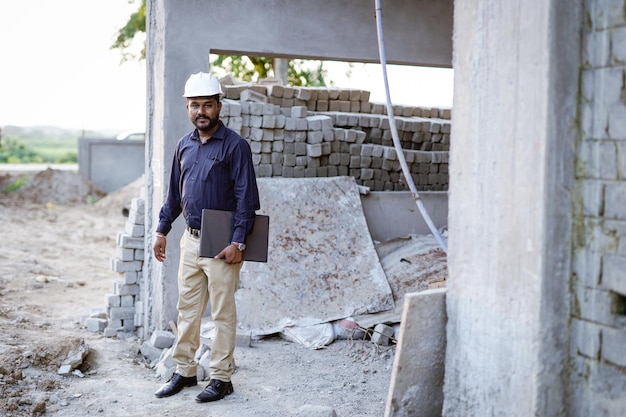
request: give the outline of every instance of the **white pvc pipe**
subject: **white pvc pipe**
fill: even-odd
[[[447,245],[438,231],[427,212],[417,191],[407,164],[398,135],[395,120],[393,109],[390,97],[386,67],[386,55],[384,45],[382,22],[382,10],[380,0],[375,0],[376,10],[376,16],[378,39],[380,60],[382,68],[386,95],[386,100],[387,112],[394,146],[398,158],[406,181],[413,196],[418,208],[429,228],[435,237],[442,249],[447,253]]]

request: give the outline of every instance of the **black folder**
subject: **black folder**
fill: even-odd
[[[233,230],[233,217],[232,212],[228,211],[208,209],[203,209],[201,223],[199,256],[204,257],[214,257],[226,247],[231,241]],[[267,262],[268,252],[269,216],[256,214],[254,225],[252,230],[246,239],[246,248],[243,252],[243,261]]]

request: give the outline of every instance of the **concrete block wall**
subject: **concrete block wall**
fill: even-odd
[[[353,176],[359,184],[369,187],[373,191],[408,191],[395,150],[385,104],[369,102],[370,93],[365,90],[254,84],[224,85],[225,95],[220,116],[225,124],[242,135],[251,144],[257,177],[310,177]],[[398,135],[417,191],[443,191],[448,189],[448,154],[450,142],[450,109],[427,108],[397,105],[393,108]]]
[[[622,0],[586,0],[584,6],[588,20],[583,32],[581,119],[581,140],[577,150],[577,181],[580,193],[578,222],[575,226],[576,244],[574,248],[571,356],[572,364],[571,416],[609,416],[626,415],[626,354],[624,350],[626,343],[626,97],[626,2]]]
[[[132,198],[130,208],[124,231],[117,234],[117,244],[115,257],[111,258],[111,269],[118,274],[118,280],[113,283],[112,293],[105,294],[105,302],[108,321],[108,325],[104,330],[104,335],[108,337],[116,336],[122,338],[133,335],[143,339],[144,335],[142,325],[143,303],[140,302],[140,287],[143,276],[142,272],[145,254],[144,246],[145,226],[145,200],[141,198]]]

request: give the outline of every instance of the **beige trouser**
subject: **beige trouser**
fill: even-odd
[[[196,376],[197,364],[194,357],[200,343],[201,320],[209,301],[211,306],[211,315],[215,325],[214,341],[211,347],[210,366],[211,378],[229,382],[233,371],[233,356],[236,340],[236,327],[237,321],[235,299],[235,292],[238,286],[239,276],[242,264],[227,264],[224,260],[199,257],[199,239],[185,231],[181,240],[181,252],[178,277],[179,295],[177,307],[178,311],[178,339],[173,352],[173,357],[179,374],[186,377]]]

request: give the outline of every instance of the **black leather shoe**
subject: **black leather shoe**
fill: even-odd
[[[216,401],[221,399],[228,395],[233,394],[233,386],[231,382],[226,382],[219,380],[215,379],[211,379],[205,389],[194,399],[198,402],[207,402]]]
[[[174,374],[167,383],[156,392],[155,391],[155,396],[159,398],[168,397],[176,394],[186,387],[189,387],[197,385],[197,380],[196,376],[190,377],[184,377],[177,373]]]

